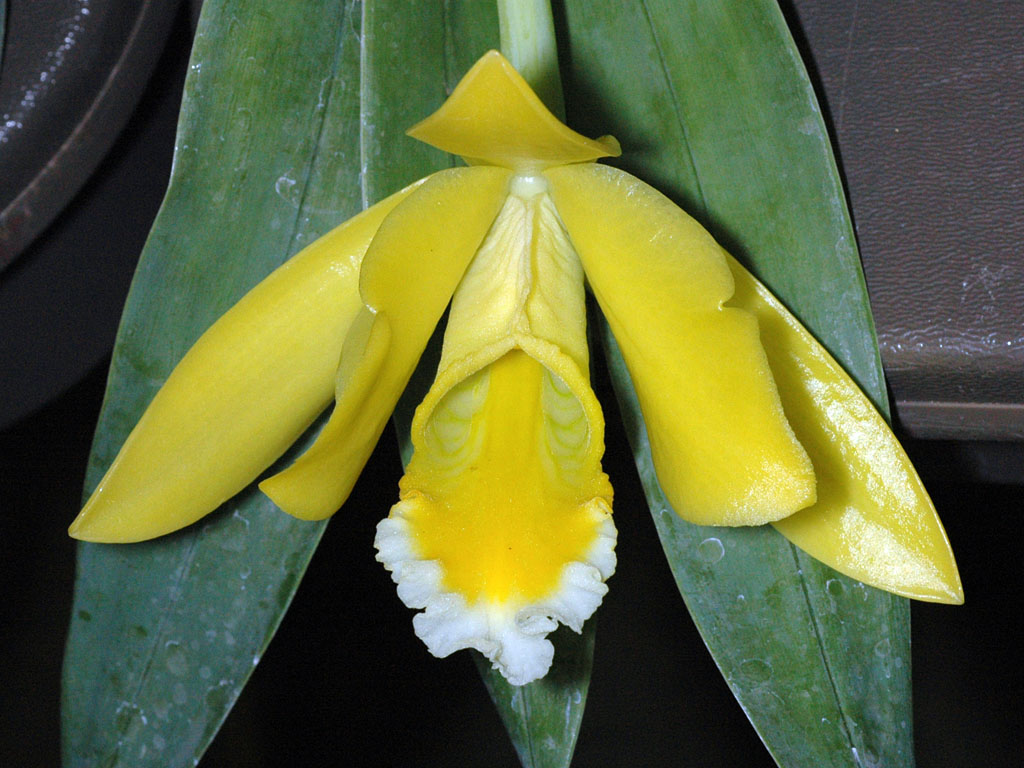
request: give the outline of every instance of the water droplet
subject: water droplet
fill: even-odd
[[[888,638],[884,638],[877,642],[874,647],[874,652],[877,657],[882,658],[888,658],[891,651],[891,647]]]
[[[879,763],[878,758],[875,754],[868,750],[864,751],[863,756],[856,747],[852,747],[851,751],[854,763],[862,768],[879,768]]]
[[[746,659],[740,665],[740,673],[749,680],[759,683],[764,682],[771,678],[773,671],[770,664],[760,659]]]
[[[228,682],[221,680],[217,686],[208,690],[205,699],[206,706],[216,713],[226,712],[229,707],[231,699],[231,691]]]
[[[275,190],[278,195],[292,206],[298,207],[300,190],[297,181],[287,174],[283,174],[275,183]]]
[[[165,662],[166,667],[170,673],[176,676],[183,676],[187,671],[188,667],[185,652],[178,643],[171,642],[166,645],[167,654]]]
[[[241,107],[236,110],[235,117],[235,126],[239,134],[245,135],[250,132],[252,121],[252,111],[244,107]]]
[[[226,533],[220,540],[222,549],[231,552],[244,552],[247,544],[246,538],[250,527],[249,521],[236,510],[230,518],[221,522],[221,527]]]
[[[710,564],[717,563],[724,555],[724,547],[719,538],[711,537],[701,542],[698,546],[698,553],[702,560]]]
[[[135,705],[129,702],[125,701],[119,705],[115,714],[114,723],[115,728],[124,740],[132,740],[145,725],[141,710]]]
[[[828,579],[826,582],[826,589],[829,594],[834,597],[840,597],[845,591],[845,586],[841,580],[837,579]]]

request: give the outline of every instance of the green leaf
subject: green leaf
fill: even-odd
[[[359,185],[336,183],[358,175],[359,82],[339,75],[359,66],[358,3],[338,1],[318,4],[317,15],[331,22],[309,26],[309,10],[298,3],[212,1],[204,4],[186,85],[170,187],[141,259],[122,320],[85,485],[92,490],[144,408],[176,362],[201,332],[253,285],[291,254],[362,208]],[[172,766],[193,764],[206,748],[252,671],[288,605],[325,526],[291,520],[251,487],[204,521],[173,536],[133,546],[81,545],[63,684],[63,747],[66,766]]]
[[[91,492],[142,411],[181,356],[205,328],[261,278],[297,250],[370,203],[417,178],[452,163],[454,159],[404,136],[405,129],[435,109],[476,57],[497,44],[497,15],[491,3],[333,2],[314,10],[323,23],[309,26],[310,7],[259,0],[209,0],[204,4],[183,102],[172,182],[140,263],[122,321],[86,484]],[[129,546],[81,545],[64,677],[64,750],[66,765],[189,766],[203,753],[233,704],[283,616],[325,527],[288,518],[252,486],[197,526],[160,540]],[[505,711],[507,694],[496,671],[484,675],[517,743],[556,743],[563,757],[526,765],[568,765],[581,719],[593,648],[593,628],[581,638],[559,641],[563,658],[549,683],[521,688],[516,709]],[[278,463],[285,465],[310,443],[317,426]]]
[[[883,409],[886,398],[867,297],[840,181],[812,88],[777,5],[767,0],[601,3],[567,0],[565,22],[570,120],[587,134],[614,133],[623,145],[622,166],[677,200],[766,282],[836,356]],[[784,766],[912,765],[909,659],[909,610],[907,601],[849,580],[801,553],[770,527],[751,529],[704,528],[683,522],[670,509],[656,482],[640,411],[621,356],[605,326],[608,363],[649,504],[679,589],[724,677],[777,762]]]
[[[578,636],[567,627],[560,627],[549,637],[555,648],[554,663],[545,677],[523,686],[513,686],[481,655],[474,651],[474,659],[511,739],[524,768],[553,768],[570,765],[581,725],[590,681],[594,650],[596,619],[591,617]]]

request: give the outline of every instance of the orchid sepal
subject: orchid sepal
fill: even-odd
[[[728,263],[735,277],[736,291],[733,303],[757,317],[765,350],[778,382],[782,403],[795,433],[815,464],[818,502],[772,525],[806,553],[848,576],[910,599],[956,604],[964,603],[963,590],[952,549],[938,514],[910,460],[886,422],[846,372],[769,290],[731,256]]]
[[[358,290],[359,271],[365,252],[384,218],[422,184],[421,179],[350,219],[293,256],[253,288],[198,339],[161,387],[68,531],[72,537],[87,541],[114,543],[133,542],[162,536],[197,521],[247,486],[260,473],[276,460],[331,402],[342,343],[362,305]]]

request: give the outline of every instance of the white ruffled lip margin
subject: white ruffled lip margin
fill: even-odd
[[[435,657],[445,657],[458,650],[472,647],[485,655],[512,685],[523,685],[543,677],[552,665],[554,647],[546,637],[561,622],[578,633],[600,604],[608,589],[604,581],[612,575],[616,566],[615,547],[617,534],[608,505],[602,498],[594,498],[587,507],[597,518],[597,537],[584,561],[573,561],[564,565],[559,585],[552,594],[538,602],[525,605],[489,603],[468,604],[465,597],[442,589],[443,568],[437,560],[420,560],[413,548],[406,512],[414,501],[401,501],[392,508],[390,516],[378,524],[375,542],[377,558],[392,575],[399,597],[407,607],[424,610],[413,618],[414,631]]]

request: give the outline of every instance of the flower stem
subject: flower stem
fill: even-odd
[[[558,62],[554,26],[549,0],[497,0],[500,31],[500,43],[501,51],[547,106],[560,119],[564,119],[564,104]]]

